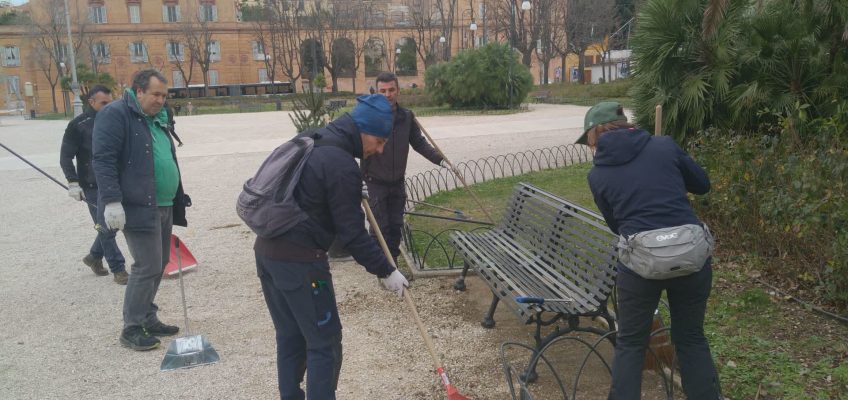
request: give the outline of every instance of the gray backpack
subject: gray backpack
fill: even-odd
[[[272,238],[281,235],[299,223],[307,219],[308,215],[302,210],[294,198],[293,194],[301,175],[304,166],[315,145],[312,137],[304,135],[297,137],[278,146],[264,161],[253,178],[248,179],[244,185],[243,190],[238,197],[236,211],[239,216],[251,230],[261,237]]]

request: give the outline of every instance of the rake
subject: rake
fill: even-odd
[[[431,356],[435,370],[445,388],[447,396],[447,400],[471,400],[462,394],[450,383],[442,362],[436,352],[432,340],[418,315],[417,308],[411,295],[409,290],[403,290],[403,296],[405,301]],[[367,215],[369,223],[376,233],[376,236],[386,257],[393,266],[397,268],[382,234],[367,200],[363,199],[362,203]]]

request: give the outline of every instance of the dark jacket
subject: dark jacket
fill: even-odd
[[[625,236],[644,231],[661,228],[700,223],[689,202],[687,193],[704,194],[710,190],[710,181],[705,171],[668,136],[652,136],[642,129],[621,129],[605,133],[599,138],[594,159],[594,165],[587,178],[596,203],[612,231]]]
[[[409,110],[398,106],[394,114],[393,132],[384,147],[383,153],[375,155],[361,161],[361,168],[366,181],[387,184],[398,184],[404,181],[410,145],[417,152],[430,161],[437,165],[444,159],[435,148],[428,143],[415,122],[414,114]]]
[[[103,210],[105,205],[114,202],[122,202],[126,215],[125,230],[152,230],[158,222],[152,143],[152,136],[144,116],[135,100],[124,94],[123,98],[107,105],[96,115],[93,137],[93,165],[99,189],[98,202],[98,221],[103,221]],[[189,197],[184,194],[181,179],[173,203],[173,224],[186,227],[185,208],[191,205]],[[166,135],[169,139],[175,163],[177,159],[174,146],[170,136]]]
[[[68,182],[78,182],[82,188],[96,189],[97,185],[95,175],[91,165],[92,159],[92,136],[96,111],[89,109],[69,122],[65,131],[62,141],[60,153],[60,165]],[[74,165],[74,159],[76,159],[76,169]]]
[[[365,216],[361,206],[362,175],[354,158],[362,158],[362,144],[359,130],[350,116],[346,114],[316,132],[321,136],[306,163],[294,192],[295,198],[301,208],[309,217],[278,238],[266,239],[258,237],[254,248],[262,255],[268,255],[267,250],[280,243],[292,243],[310,249],[320,249],[327,251],[335,238],[367,271],[380,277],[388,276],[394,269],[374,240],[367,232],[363,223]]]

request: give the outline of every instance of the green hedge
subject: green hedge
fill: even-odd
[[[814,297],[826,300],[845,310],[848,303],[848,191],[848,103],[843,103],[834,117],[804,121],[802,108],[796,116],[784,118],[773,135],[754,136],[734,135],[716,129],[708,130],[691,144],[691,152],[709,171],[713,186],[711,193],[697,200],[696,207],[718,233],[722,246],[731,250],[753,253],[761,258],[765,269],[772,279],[782,280]]]

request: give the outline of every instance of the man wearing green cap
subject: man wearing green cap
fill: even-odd
[[[711,260],[707,257],[695,266],[696,271],[660,279],[635,268],[627,252],[635,235],[661,229],[672,229],[690,226],[711,239],[709,232],[696,215],[689,202],[687,193],[704,194],[711,190],[707,173],[668,136],[655,136],[628,123],[620,103],[602,102],[591,108],[586,115],[583,134],[577,141],[594,149],[593,167],[588,176],[589,184],[596,203],[610,229],[620,236],[618,272],[616,279],[618,310],[618,327],[609,400],[639,400],[641,392],[641,373],[649,338],[651,325],[662,291],[666,291],[671,315],[671,334],[680,366],[684,392],[688,399],[720,400],[719,382],[703,327],[706,305],[711,289]],[[664,235],[662,241],[670,239],[673,235]],[[677,263],[673,268],[681,269]]]
[[[377,276],[386,288],[401,296],[409,282],[389,261],[365,229],[362,207],[362,174],[354,158],[365,159],[381,153],[392,131],[392,110],[384,95],[359,96],[357,107],[311,134],[315,141],[315,147],[307,159],[294,190],[294,198],[308,218],[274,239],[257,237],[254,247],[258,274],[268,308],[276,330],[278,381],[281,399],[334,400],[342,359],[342,331],[326,252],[334,240],[352,255],[368,272]],[[307,376],[306,393],[301,388],[305,371]]]

